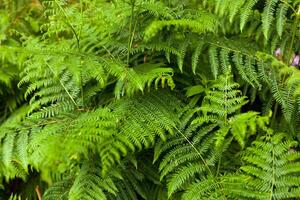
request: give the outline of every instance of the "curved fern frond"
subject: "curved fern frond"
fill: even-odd
[[[195,51],[192,56],[192,70],[195,75],[196,71],[196,70],[198,66],[199,57],[202,51],[203,45],[203,43],[199,43],[196,48]]]
[[[281,3],[277,9],[276,14],[277,12],[276,21],[276,26],[279,37],[281,38],[283,33],[284,27],[286,23],[286,15],[289,8],[289,5],[286,3]]]
[[[240,25],[240,29],[242,32],[244,28],[249,19],[250,16],[253,11],[254,10],[252,10],[255,5],[258,1],[259,0],[247,0],[247,1],[243,7],[241,9],[241,16]]]
[[[210,13],[208,13],[203,10],[199,14],[195,16],[195,19],[181,19],[167,20],[155,21],[145,30],[144,35],[145,40],[148,40],[154,37],[160,31],[166,27],[170,27],[174,26],[178,28],[180,27],[186,29],[190,29],[192,32],[200,34],[201,34],[209,32],[215,33],[218,26],[218,22],[216,16]]]
[[[203,199],[208,200],[219,199],[224,200],[228,199],[226,195],[225,196],[225,191],[218,184],[224,184],[221,179],[217,184],[216,182],[214,177],[206,177],[208,178],[203,178],[192,184],[182,196],[182,199],[187,200],[201,200]]]
[[[269,37],[270,28],[274,19],[275,8],[278,1],[279,0],[267,0],[265,6],[262,16],[262,27],[265,38],[268,39]]]
[[[215,47],[211,47],[209,50],[209,56],[210,62],[212,73],[215,79],[216,79],[219,73],[219,63],[217,49]]]

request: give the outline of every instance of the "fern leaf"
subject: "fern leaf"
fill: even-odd
[[[289,5],[285,3],[281,3],[277,9],[276,14],[277,12],[276,21],[277,32],[280,38],[282,37],[282,32],[283,34],[284,27],[286,23],[286,15],[289,8]]]
[[[253,143],[253,146],[248,148],[243,156],[246,165],[240,168],[245,175],[240,175],[244,180],[246,174],[248,181],[244,183],[245,190],[239,192],[234,194],[245,198],[262,199],[284,199],[299,198],[300,194],[299,185],[299,178],[293,176],[293,173],[298,172],[299,168],[297,169],[294,167],[299,165],[298,160],[299,156],[299,152],[289,152],[290,148],[297,146],[296,142],[290,140],[286,140],[282,134],[276,134],[271,136],[269,135],[263,137]]]
[[[116,194],[117,189],[115,185],[112,181],[110,177],[102,178],[100,174],[101,174],[99,168],[98,168],[92,164],[85,164],[76,178],[74,182],[72,187],[70,189],[69,196],[68,198],[72,200],[81,199],[91,199],[98,200],[107,199],[105,194],[104,191],[107,191],[113,194]]]
[[[206,170],[205,166],[201,165],[197,164],[199,163],[195,163],[193,164],[189,164],[181,169],[179,168],[176,173],[171,176],[173,177],[169,180],[168,187],[168,195],[170,198],[172,194],[176,191],[181,188],[183,184],[191,178],[195,176],[198,174],[205,172]]]
[[[275,99],[282,107],[283,113],[288,123],[290,121],[293,114],[294,108],[294,100],[291,98],[292,92],[289,91],[293,88],[289,88],[288,90],[279,85],[276,79],[273,74],[272,81],[272,92]]]
[[[183,72],[183,66],[186,50],[186,49],[188,45],[185,43],[183,43],[179,48],[180,56],[177,57],[178,66],[181,72]]]
[[[254,10],[252,10],[255,5],[258,1],[259,0],[247,0],[247,2],[245,4],[241,9],[241,16],[240,25],[240,29],[242,32],[246,24],[247,23],[250,16],[253,11]]]
[[[28,152],[28,144],[29,142],[28,131],[20,132],[17,138],[16,145],[17,158],[19,159],[22,166],[25,170],[27,170],[29,162],[28,155],[27,150]]]
[[[243,79],[247,82],[251,84],[254,88],[254,86],[251,80],[249,79],[245,69],[244,64],[243,55],[239,54],[241,53],[236,52],[234,55],[233,60],[235,64],[235,66],[237,69],[242,78]]]
[[[211,47],[209,50],[209,57],[211,68],[212,73],[215,79],[217,79],[217,78],[219,71],[219,63],[217,49],[216,47]]]
[[[225,48],[221,49],[220,56],[220,60],[222,68],[222,72],[225,73],[229,70],[230,66],[229,61],[229,53],[230,53],[228,49],[223,49]]]
[[[234,19],[234,18],[238,13],[239,11],[240,13],[240,10],[245,3],[245,0],[237,0],[233,2],[229,2],[234,4],[230,4],[231,8],[229,10],[229,17],[230,23],[232,23]]]
[[[16,135],[16,133],[11,132],[6,136],[8,137],[5,137],[4,143],[2,148],[4,149],[2,151],[4,152],[3,157],[4,164],[8,166],[10,165],[13,155],[14,144]]]
[[[274,19],[273,14],[274,16],[275,10],[276,5],[278,1],[279,0],[267,0],[265,6],[262,16],[262,27],[264,35],[264,36],[267,40],[269,38],[269,34],[272,23]]]
[[[251,81],[247,83],[250,83],[253,87],[256,86],[260,89],[261,88],[261,84],[259,80],[258,79],[259,76],[258,75],[256,71],[254,66],[256,62],[252,59],[254,58],[247,57],[245,61],[245,71],[248,77],[250,77],[247,79]],[[246,79],[245,79],[246,81],[248,80]]]
[[[206,178],[201,179],[203,180],[199,180],[195,183],[190,186],[187,191],[183,194],[182,199],[187,200],[200,200],[205,199],[207,200],[212,199],[218,199],[223,200],[227,199],[225,195],[224,197],[224,191],[223,193],[222,188],[219,184],[221,183],[216,182],[214,178],[212,177],[208,177]]]
[[[203,44],[201,43],[198,45],[197,46],[192,56],[192,70],[195,75],[196,71],[196,70],[198,66],[199,58],[199,57],[202,52]]]
[[[43,199],[48,200],[52,200],[56,199],[67,200],[68,198],[68,194],[70,189],[72,185],[72,180],[70,179],[65,179],[61,181],[59,181],[50,186],[45,192],[43,196]]]

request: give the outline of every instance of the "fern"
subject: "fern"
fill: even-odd
[[[165,21],[156,21],[151,24],[145,31],[144,36],[146,40],[148,40],[153,37],[161,30],[165,27],[175,26],[176,27],[188,28],[193,32],[200,33],[198,34],[209,32],[215,32],[218,24],[217,25],[217,20],[216,16],[213,15],[204,11],[203,11],[198,14],[198,15],[194,16],[195,19],[180,19]]]
[[[268,38],[269,36],[269,30],[274,19],[273,14],[275,11],[275,9],[276,3],[279,1],[275,0],[270,0],[268,1],[267,1],[265,6],[264,11],[262,15],[262,26],[265,38]]]
[[[192,70],[195,75],[196,71],[196,70],[198,66],[199,57],[202,51],[203,45],[203,43],[199,43],[201,44],[198,44],[192,57]]]
[[[241,9],[245,2],[244,0],[239,0],[237,1],[232,2],[234,3],[232,7],[233,8],[229,10],[229,19],[231,23],[232,23],[235,16],[240,12],[241,12],[240,7]],[[244,26],[242,25],[241,25],[242,27]],[[244,21],[243,23],[245,23]]]
[[[299,153],[292,150],[290,150],[298,144],[294,141],[286,139],[285,140],[283,134],[276,134],[272,136],[268,135],[264,136],[259,140],[254,142],[252,147],[248,148],[243,156],[243,159],[245,163],[241,168],[241,175],[237,176],[242,180],[248,180],[244,184],[244,188],[237,195],[245,198],[258,199],[284,199],[299,198],[298,178],[293,175],[299,173],[298,167],[299,163],[298,164]]]
[[[212,73],[215,79],[216,79],[218,75],[219,65],[217,57],[218,58],[217,52],[215,47],[211,47],[213,48],[210,48],[209,53],[210,57],[210,61]]]
[[[56,199],[60,199],[65,200],[63,199],[68,199],[68,191],[70,188],[72,183],[70,179],[65,179],[67,180],[63,180],[56,183],[49,188],[47,190],[42,197],[46,200]]]
[[[211,126],[205,127],[199,130],[200,135],[196,135],[193,139],[192,132],[197,130],[198,126],[192,126],[187,129],[185,133],[188,140],[192,140],[193,145],[191,147],[185,138],[184,139],[180,133],[173,139],[166,144],[162,144],[158,146],[155,151],[155,160],[164,153],[163,159],[160,163],[161,179],[168,175],[170,176],[168,183],[168,195],[170,196],[183,187],[191,178],[197,174],[201,174],[207,172],[206,164],[212,165],[215,161],[216,154],[210,154],[210,147],[212,147],[214,141],[212,137],[207,134],[215,127]],[[203,163],[198,161],[203,156],[208,160],[207,163]],[[197,150],[197,151],[192,147],[194,146]]]
[[[285,3],[281,3],[278,8],[278,11],[275,12],[277,13],[276,20],[277,23],[276,24],[278,34],[281,38],[283,32],[286,21],[286,15],[289,8],[289,5]]]
[[[253,112],[249,112],[235,115],[231,115],[235,113],[247,102],[242,96],[238,96],[239,91],[235,89],[237,86],[236,84],[231,82],[231,77],[227,75],[222,76],[217,80],[219,81],[212,86],[213,90],[208,92],[203,101],[200,110],[203,114],[203,115],[195,119],[192,123],[198,123],[203,124],[208,122],[213,123],[219,124],[220,129],[216,134],[216,145],[220,147],[229,131],[230,131],[241,146],[244,147],[244,140],[246,136],[246,131],[250,126],[250,134],[256,132],[256,124],[257,124],[264,129],[264,124],[268,122],[267,118],[257,116],[258,113]]]
[[[104,190],[105,190],[111,193],[116,194],[117,188],[109,177],[102,179],[100,174],[96,167],[87,164],[81,168],[81,170],[76,178],[72,187],[70,188],[69,197],[68,199],[106,199],[106,197],[103,191]]]
[[[258,1],[259,0],[249,0],[251,1],[247,1],[245,5],[241,8],[241,17],[240,30],[242,31],[248,20],[250,16],[251,12],[253,12],[252,10],[254,6]]]
[[[230,132],[243,149],[245,145],[245,139],[251,135],[256,133],[258,128],[265,130],[268,122],[268,118],[259,116],[254,112],[248,112],[241,114],[235,114],[240,107],[246,103],[245,98],[236,96],[239,92],[235,90],[236,84],[232,83],[229,74],[219,77],[213,85],[211,89],[204,98],[201,107],[192,109],[183,114],[181,120],[183,129],[178,131],[179,133],[166,144],[161,144],[156,147],[155,151],[154,162],[161,156],[163,157],[160,163],[161,179],[167,177],[169,197],[178,191],[183,190],[189,187],[194,179],[198,177],[205,178],[205,175],[213,176],[213,172],[219,173],[219,168],[218,163],[222,159],[222,155],[227,149],[232,142],[232,138],[226,136]],[[212,187],[222,187],[218,182],[218,180],[210,179],[210,184],[215,185]],[[200,111],[201,114],[198,117],[195,113]],[[216,199],[216,196],[211,197]],[[200,199],[199,195],[196,195]]]
[[[197,182],[191,185],[184,194],[183,193],[182,199],[194,199],[192,200],[203,199],[226,199],[228,198],[224,195],[225,191],[217,184],[222,184],[226,185],[226,183],[224,184],[223,180],[220,180],[220,183],[216,183],[214,178],[212,177],[206,177],[208,178],[203,178],[200,182],[200,180]]]
[[[0,199],[52,199],[115,199],[119,200],[158,199],[299,199],[298,162],[298,147],[295,141],[299,140],[299,73],[297,63],[299,43],[299,1],[257,0],[217,0],[191,1],[117,0],[111,1],[95,0],[71,1],[61,0],[2,0],[0,6],[0,113]]]
[[[46,168],[50,167],[53,162],[58,162],[62,165],[69,163],[68,158],[80,155],[87,155],[90,149],[100,155],[104,173],[106,173],[115,162],[119,162],[121,157],[136,149],[148,148],[152,146],[158,136],[165,141],[166,135],[165,131],[172,133],[177,122],[175,116],[172,112],[175,108],[172,106],[179,106],[174,102],[169,104],[162,101],[161,98],[167,98],[161,93],[150,95],[148,99],[140,99],[133,101],[129,99],[119,104],[113,104],[106,108],[101,108],[92,112],[84,113],[75,113],[72,115],[56,118],[50,118],[40,123],[45,125],[42,129],[32,129],[32,137],[28,145],[21,146],[24,144],[17,144],[17,150],[33,152],[29,157],[34,160],[33,165]],[[20,136],[14,133],[5,138],[7,149],[13,145],[15,140],[19,141],[23,136],[19,139]],[[74,143],[81,144],[81,148],[73,146]],[[7,159],[11,158],[11,154],[7,154]],[[159,120],[154,116],[160,116]],[[142,109],[136,110],[137,106]],[[47,145],[41,145],[47,142]],[[22,160],[26,157],[20,157]]]

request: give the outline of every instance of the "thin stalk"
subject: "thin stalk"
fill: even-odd
[[[132,0],[131,3],[131,15],[129,27],[128,45],[127,61],[127,64],[129,64],[130,55],[131,51],[132,43],[132,38],[134,35],[133,30],[132,32],[133,28],[134,12],[135,4],[135,0]]]
[[[78,48],[80,52],[79,46],[80,48],[79,44],[80,45],[78,40],[80,39],[82,33],[83,21],[83,4],[81,0],[79,1],[80,3],[80,9],[81,17],[80,15],[81,20],[79,34],[77,42],[79,43],[77,43],[78,47]],[[82,70],[82,66],[81,68],[80,78],[80,82],[81,96],[82,104],[83,108],[85,106],[84,103],[84,94],[83,85]]]
[[[82,105],[84,108],[85,105],[84,100],[84,96],[83,83],[82,72],[82,68],[81,66],[80,80],[80,85],[81,95]]]
[[[35,189],[37,196],[38,200],[42,200],[42,193],[39,186],[37,185],[35,188]]]
[[[273,192],[275,185],[275,180],[276,182],[275,177],[275,161],[274,146],[272,149],[272,178],[270,192],[270,198],[268,199],[272,200],[273,198]]]
[[[204,165],[207,169],[210,175],[214,180],[214,181],[219,189],[222,191],[224,197],[226,198],[226,197],[221,186],[219,182],[215,180],[215,177],[212,172],[208,165],[208,164],[203,157],[199,151],[189,139],[176,127],[174,127],[180,134],[191,146],[199,156],[201,160],[204,164]]]
[[[227,89],[223,92],[225,93],[224,96],[224,104],[225,102],[224,107],[225,113],[224,118],[224,122],[225,126],[227,125],[228,121],[228,108],[227,104],[228,98],[228,91]],[[220,168],[222,157],[222,156],[221,154],[218,160],[218,164],[217,166],[216,177],[219,173]],[[228,80],[226,77],[226,81],[225,85],[226,83],[225,87],[227,88],[228,84]]]
[[[275,123],[276,117],[278,110],[278,106],[279,106],[277,102],[276,101],[274,108],[274,112],[271,123],[271,127],[273,127],[274,123]]]
[[[219,157],[217,166],[216,177],[219,173],[221,164],[221,160],[222,158],[220,154],[220,157]]]
[[[296,14],[296,20],[294,21],[292,33],[292,38],[289,49],[288,57],[286,62],[288,63],[286,64],[291,64],[289,63],[292,56],[292,50],[294,43],[296,33],[298,24],[299,24],[300,12],[300,5],[298,8],[298,12]]]
[[[71,100],[78,109],[79,107],[78,105],[68,90],[65,86],[63,82],[62,82],[60,78],[58,78],[58,80],[60,84],[63,88]],[[54,76],[58,76],[57,75],[50,65],[46,62],[45,62],[48,67],[54,75]]]
[[[295,14],[296,12],[296,11],[293,6],[284,0],[280,0],[280,1],[290,7]]]
[[[208,171],[211,176],[213,177],[213,174],[207,163],[199,151],[194,145],[181,131],[175,127],[175,128],[186,141],[188,142],[198,155],[204,164]]]
[[[59,3],[59,2],[56,1],[58,0],[55,0],[55,2],[60,9],[61,11],[64,15],[66,19],[65,23],[70,27],[76,39],[77,43],[78,50],[80,46],[80,42],[79,37],[75,30],[75,29],[71,23],[70,24],[68,16],[64,9]]]

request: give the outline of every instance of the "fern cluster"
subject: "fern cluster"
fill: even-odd
[[[300,34],[299,30],[300,0],[202,0],[116,0],[112,1],[98,0],[0,0],[0,118],[0,199],[48,199],[134,200],[143,199],[153,200],[180,199],[300,199],[299,130],[300,83],[299,62]]]

